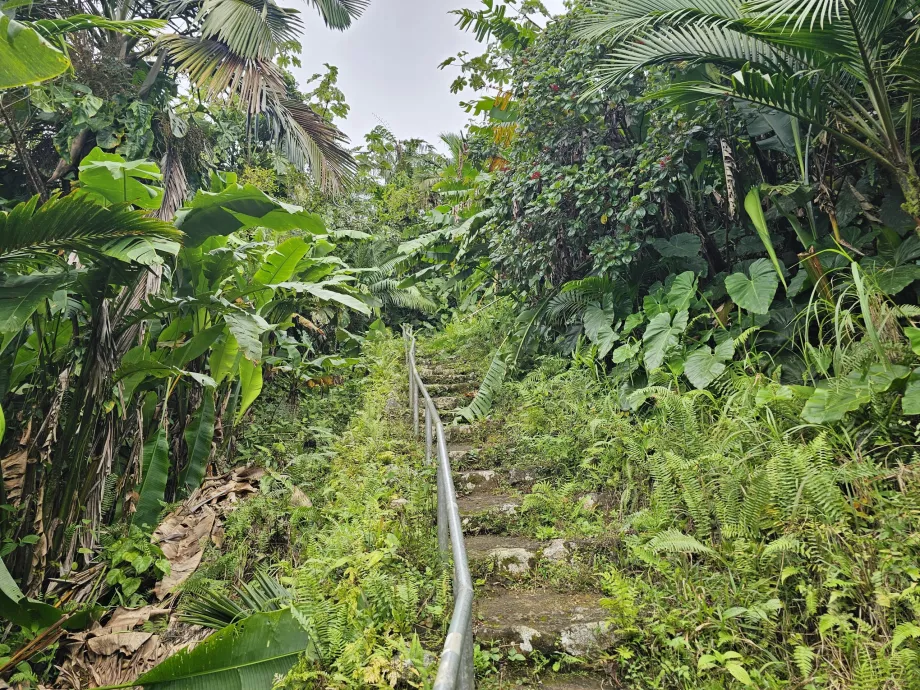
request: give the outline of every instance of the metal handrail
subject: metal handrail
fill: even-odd
[[[406,341],[406,361],[409,374],[409,395],[414,435],[419,437],[419,392],[423,398],[426,411],[425,418],[426,462],[432,461],[433,444],[436,449],[437,477],[437,527],[439,547],[442,555],[453,559],[453,578],[454,608],[434,684],[434,690],[474,690],[474,676],[472,618],[473,588],[451,470],[444,427],[437,410],[417,370],[415,358],[415,340],[411,327],[404,327],[404,337]]]

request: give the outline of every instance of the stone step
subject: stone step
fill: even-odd
[[[456,425],[450,425],[446,427],[447,441],[450,443],[462,441],[468,441],[474,436],[474,427],[469,424],[460,424]]]
[[[542,541],[511,535],[494,535],[484,534],[465,537],[465,542],[469,561],[474,571],[483,571],[499,578],[519,579],[529,574],[534,568],[538,561],[567,562],[578,545],[574,542],[562,539]]]
[[[493,491],[499,488],[500,482],[500,476],[493,470],[471,470],[457,473],[454,476],[454,482],[456,489],[459,493],[469,493],[476,489],[480,489]]]
[[[603,595],[584,593],[562,593],[546,590],[521,590],[492,586],[483,591],[477,591],[474,598],[474,635],[480,645],[499,644],[514,645],[523,655],[537,651],[545,655],[563,652],[572,656],[583,657],[612,646],[615,642],[611,626],[607,621],[608,614],[600,604]]]
[[[430,384],[426,381],[425,383],[430,395],[435,396],[450,394],[457,394],[463,396],[468,393],[471,400],[475,395],[477,388],[474,384],[465,382],[453,383],[434,383]]]
[[[442,396],[432,398],[432,401],[439,412],[443,412],[455,410],[466,405],[466,401],[462,397],[456,396]]]
[[[471,444],[467,443],[448,443],[447,447],[449,458],[452,464],[462,462],[469,456],[475,453],[477,449]]]
[[[474,385],[477,379],[476,375],[472,373],[459,372],[440,369],[435,369],[419,368],[419,374],[426,386],[433,384],[461,384]]]
[[[545,679],[539,686],[547,690],[600,690],[604,689],[608,690],[619,686],[614,684],[611,678],[606,676],[592,675],[583,675],[565,674],[563,675],[557,675],[550,679]]]
[[[457,501],[459,512],[465,524],[473,519],[477,519],[491,515],[515,515],[521,504],[520,496],[502,493],[494,493],[487,491],[474,491],[466,495],[458,497]]]

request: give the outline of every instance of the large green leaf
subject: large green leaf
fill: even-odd
[[[63,73],[70,65],[68,58],[38,34],[35,30],[0,13],[0,89],[9,89],[36,83],[50,79]]]
[[[144,375],[139,381],[146,377],[157,378],[166,378],[186,376],[191,378],[204,387],[213,388],[217,385],[213,378],[205,374],[181,369],[168,363],[146,356],[132,361],[124,361],[114,375],[115,382],[125,379],[133,378],[137,375]]]
[[[253,361],[260,361],[262,356],[262,345],[260,339],[261,334],[272,329],[272,325],[267,323],[264,318],[256,314],[240,310],[238,311],[224,314],[224,319],[230,331],[235,338],[244,357]]]
[[[322,285],[328,285],[328,282],[320,285],[302,282],[283,282],[268,287],[287,289],[300,293],[305,292],[312,295],[320,300],[337,303],[355,310],[367,315],[371,314],[371,309],[366,303],[351,295],[326,288]]]
[[[119,155],[105,153],[97,146],[81,161],[79,177],[81,193],[86,194],[104,205],[122,203],[129,203],[144,209],[158,209],[162,204],[164,192],[162,187],[153,185],[143,181],[158,181],[163,178],[159,168],[154,162],[143,160],[126,161]]]
[[[231,212],[235,218],[241,222],[241,228],[266,228],[284,233],[300,230],[316,235],[326,234],[326,229],[321,217],[316,214],[298,210],[286,206],[277,210],[273,210],[260,217],[254,217],[243,213]]]
[[[200,331],[196,334],[184,344],[174,349],[169,358],[170,363],[178,367],[183,367],[191,361],[205,354],[209,349],[225,331],[225,325],[219,324]]]
[[[199,191],[189,205],[181,209],[176,215],[176,226],[187,234],[187,246],[195,247],[212,235],[227,235],[245,226],[235,213],[259,219],[272,211],[282,209],[299,210],[276,201],[254,186],[230,184],[221,191],[216,193]]]
[[[778,277],[786,288],[786,283],[782,273],[782,269],[775,251],[762,207],[759,191],[758,187],[753,187],[747,194],[744,202],[744,206],[766,250]]]
[[[643,342],[645,347],[644,362],[646,369],[650,371],[659,368],[664,361],[667,351],[678,344],[680,335],[685,331],[688,321],[688,311],[680,311],[672,318],[668,312],[658,313],[649,323],[643,336]]]
[[[842,420],[847,413],[855,411],[870,402],[872,395],[888,391],[896,381],[906,378],[910,373],[909,369],[901,365],[872,364],[867,370],[854,372],[843,378],[831,379],[821,382],[808,399],[802,412],[802,418],[811,423],[820,424]],[[910,401],[907,408],[912,407]]]
[[[6,427],[6,423],[4,414],[2,406],[0,406],[0,444],[2,444],[3,439],[5,435]]]
[[[199,487],[204,476],[210,454],[215,425],[215,402],[213,393],[205,390],[201,405],[196,415],[185,431],[184,436],[188,452],[188,463],[179,478],[179,485],[186,495],[190,493]]]
[[[725,371],[727,362],[731,360],[734,353],[734,347],[731,339],[727,339],[712,350],[708,345],[704,345],[690,354],[687,358],[684,365],[684,373],[693,386],[698,389],[703,389],[707,387],[719,376]]]
[[[153,436],[145,445],[143,451],[143,471],[136,511],[132,518],[132,524],[142,527],[152,531],[156,525],[157,519],[161,510],[160,502],[164,499],[168,476],[169,464],[169,452],[166,426],[161,424]]]
[[[300,261],[308,251],[309,246],[301,237],[292,237],[277,245],[272,253],[253,276],[252,283],[259,285],[269,285],[289,281],[294,274]],[[258,307],[264,306],[271,298],[274,292],[270,287],[255,294],[255,302]]]
[[[588,305],[585,309],[583,318],[584,330],[590,341],[598,346],[597,358],[601,359],[605,358],[619,338],[617,334],[612,327],[614,316],[612,310],[606,310],[594,305]]]
[[[733,273],[726,278],[725,285],[728,294],[739,307],[758,314],[767,314],[779,284],[776,272],[767,259],[759,259],[751,263],[749,270],[750,278],[741,273]]]
[[[61,611],[45,603],[29,599],[22,593],[1,559],[0,562],[0,616],[21,627],[33,630],[50,626],[62,617]]]
[[[246,358],[241,358],[239,364],[240,386],[240,400],[239,407],[237,412],[236,421],[238,423],[250,406],[258,397],[262,389],[263,384],[262,369],[261,365]]]
[[[303,653],[314,659],[315,653],[308,634],[295,618],[289,607],[278,611],[254,614],[213,634],[192,650],[181,650],[138,678],[134,684],[148,690],[270,690],[277,676],[285,674]]]
[[[240,350],[236,339],[232,333],[227,332],[224,337],[214,345],[209,361],[209,365],[212,377],[218,385],[231,374],[237,371],[237,363],[240,356]]]
[[[13,335],[18,333],[40,305],[74,277],[74,272],[49,274],[35,273],[28,275],[11,277],[0,284],[0,353]]]

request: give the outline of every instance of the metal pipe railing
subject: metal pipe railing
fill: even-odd
[[[437,410],[418,372],[415,360],[415,339],[411,328],[404,328],[407,367],[409,374],[409,400],[412,411],[413,433],[419,438],[419,393],[425,408],[426,461],[431,462],[434,450],[437,472],[437,527],[439,547],[443,557],[453,559],[453,581],[454,607],[433,690],[474,690],[474,676],[472,621],[473,588],[449,458],[445,430]]]

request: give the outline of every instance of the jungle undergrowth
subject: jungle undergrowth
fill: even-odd
[[[801,424],[801,401],[757,394],[777,384],[730,367],[709,391],[689,391],[660,385],[635,412],[623,412],[616,382],[572,361],[547,355],[525,377],[506,382],[483,426],[485,467],[530,468],[535,478],[517,517],[479,526],[486,531],[542,540],[564,538],[577,545],[575,555],[563,565],[541,563],[511,586],[601,591],[617,641],[588,665],[609,675],[615,687],[687,689],[692,688],[920,688],[920,568],[920,489],[916,480],[919,457],[912,446],[892,445],[873,412],[836,424]],[[459,325],[421,347],[463,350],[470,336],[487,327],[487,323]],[[503,670],[521,675],[522,662],[499,657],[477,664],[484,679],[493,685]],[[872,407],[886,410],[893,406],[881,395]]]
[[[288,392],[269,390],[257,404],[254,421],[240,436],[238,455],[268,468],[258,495],[246,500],[226,518],[224,543],[220,550],[210,546],[196,575],[183,588],[189,596],[204,589],[227,593],[259,572],[268,572],[291,593],[295,609],[315,626],[320,661],[303,658],[275,687],[290,688],[422,687],[433,678],[435,656],[426,651],[440,648],[449,614],[449,572],[440,566],[433,515],[434,475],[411,436],[405,411],[403,347],[400,339],[384,339],[364,344],[369,373],[321,394],[307,393],[296,406],[278,398]]]

